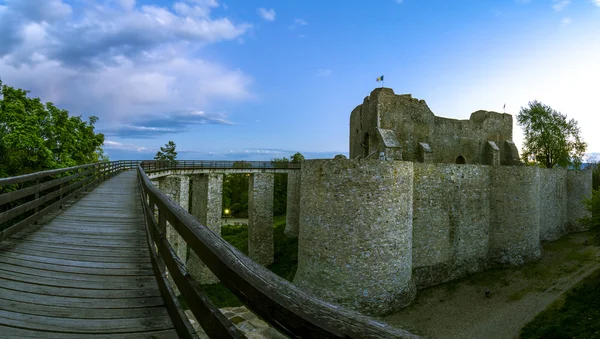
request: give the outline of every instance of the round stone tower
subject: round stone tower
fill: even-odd
[[[395,312],[410,303],[414,298],[416,292],[412,278],[412,216],[413,166],[411,162],[393,161],[336,159],[332,160],[306,160],[302,163],[298,265],[294,283],[300,287],[308,290],[320,298],[371,315],[383,315]]]

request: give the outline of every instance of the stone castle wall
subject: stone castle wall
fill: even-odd
[[[540,241],[554,240],[570,231],[579,229],[574,222],[586,214],[581,201],[583,197],[591,195],[591,171],[578,171],[529,167],[411,163],[400,161],[356,160],[306,160],[302,166],[301,185],[298,269],[294,283],[311,291],[319,297],[366,313],[378,315],[398,309],[408,299],[412,278],[418,289],[454,279],[495,266],[514,266],[537,260],[541,255]],[[388,289],[393,286],[404,292],[403,298],[393,298]]]
[[[435,116],[424,100],[415,99],[409,94],[397,96],[391,88],[379,88],[372,91],[370,95],[364,99],[363,104],[358,106],[352,111],[350,119],[350,158],[354,159],[377,150],[382,151],[386,147],[377,129],[389,130],[400,144],[402,151],[402,160],[417,162],[422,161],[420,153],[420,143],[427,143],[432,151],[426,162],[439,163],[455,163],[458,157],[462,156],[468,164],[490,164],[487,155],[487,141],[493,141],[499,148],[501,164],[509,164],[507,157],[510,151],[505,145],[505,141],[512,141],[512,115],[486,111],[473,112],[468,120],[461,120],[451,119]]]
[[[418,287],[424,287],[459,277],[485,268],[487,261],[489,233],[489,201],[490,195],[488,166],[471,166],[444,164],[432,164],[414,163],[413,208],[413,256],[414,276]]]
[[[306,288],[324,300],[372,314],[383,315],[408,305],[414,298],[415,290],[412,278],[412,208],[413,164],[409,162],[397,162],[389,163],[370,159],[362,162],[346,161],[315,160],[302,162],[301,200],[298,257],[298,267],[293,284]]]

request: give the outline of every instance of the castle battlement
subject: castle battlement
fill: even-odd
[[[382,158],[415,162],[438,163],[460,163],[498,165],[521,165],[518,152],[512,141],[512,115],[482,110],[471,113],[470,118],[465,120],[452,119],[436,116],[427,105],[425,101],[414,98],[409,94],[396,95],[391,88],[377,88],[359,105],[352,111],[350,119],[350,159]],[[398,145],[390,148],[390,144]]]

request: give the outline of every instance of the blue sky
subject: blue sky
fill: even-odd
[[[385,85],[399,94],[408,93],[425,100],[436,115],[467,120],[471,112],[482,109],[510,113],[515,114],[530,101],[539,100],[578,121],[589,153],[600,153],[600,110],[596,101],[600,79],[600,0],[419,1],[415,0],[337,1],[288,0],[284,1],[210,0],[153,1],[145,0],[0,0],[0,77],[6,84],[31,90],[31,94],[69,110],[73,115],[98,116],[97,130],[106,134],[105,152],[113,159],[148,159],[169,140],[176,141],[181,159],[234,159],[267,160],[299,151],[314,159],[348,152],[349,114],[377,86],[376,77],[385,74]],[[514,139],[519,146],[523,135],[515,121]]]

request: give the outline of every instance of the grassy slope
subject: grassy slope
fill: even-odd
[[[544,311],[537,316],[521,330],[520,338],[543,338],[547,339],[578,338],[600,338],[600,270],[599,269],[580,282],[563,297],[552,304]]]
[[[275,260],[273,264],[268,267],[271,271],[285,279],[291,281],[295,274],[297,267],[297,238],[289,238],[285,236],[284,231],[286,224],[285,215],[274,217],[274,232]],[[202,285],[206,292],[216,307],[231,307],[244,305],[223,285],[219,282],[218,284]],[[248,253],[248,246],[247,242],[248,236],[248,230],[247,226],[235,226],[231,225],[222,227],[222,237],[239,250],[246,254]]]

